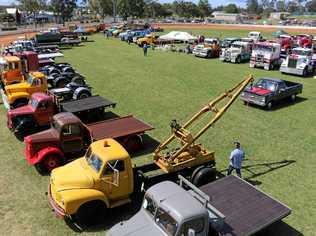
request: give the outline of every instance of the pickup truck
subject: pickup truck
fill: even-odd
[[[169,181],[165,181],[157,184],[148,189],[145,194],[144,199],[139,211],[133,217],[126,221],[118,223],[107,232],[107,236],[136,236],[140,235],[161,236],[200,236],[215,235],[226,236],[230,235],[239,236],[247,236],[259,232],[268,226],[281,219],[287,216],[291,213],[291,209],[285,205],[259,190],[240,178],[233,176],[228,176],[198,188],[181,176],[179,176],[180,180],[180,185]]]
[[[286,100],[284,99],[290,98],[294,102],[298,94],[302,93],[303,88],[303,84],[272,78],[267,78],[265,77],[258,80],[258,82],[251,86],[246,88],[241,94],[241,98],[244,102],[244,104],[250,104],[248,103],[254,104],[271,109],[276,102]]]
[[[30,135],[24,138],[25,146],[25,154],[27,162],[31,165],[35,166],[36,170],[41,174],[49,172],[55,168],[65,163],[66,161],[82,155],[93,141],[108,138],[114,138],[119,142],[130,152],[134,152],[143,147],[142,135],[147,131],[153,129],[153,127],[132,116],[121,117],[89,124],[85,124],[76,116],[72,113],[68,112],[62,112],[53,116],[50,129]]]
[[[17,138],[22,139],[26,136],[45,129],[49,128],[50,122],[53,115],[57,113],[66,111],[71,112],[78,116],[82,121],[90,121],[89,117],[102,117],[105,108],[115,107],[116,103],[99,96],[88,97],[78,100],[66,101],[55,94],[35,93],[32,96],[28,105],[23,106],[7,111],[7,127],[15,134]]]

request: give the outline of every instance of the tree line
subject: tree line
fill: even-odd
[[[110,15],[118,15],[125,19],[129,17],[140,18],[147,17],[152,18],[176,16],[187,18],[195,17],[196,18],[202,18],[209,17],[213,11],[224,11],[227,13],[232,13],[247,12],[251,14],[260,14],[267,15],[272,12],[277,11],[300,12],[316,12],[316,0],[246,0],[246,7],[242,8],[232,3],[225,6],[218,6],[213,9],[208,0],[199,0],[196,4],[190,1],[176,0],[171,3],[161,3],[156,0],[84,0],[78,5],[88,7],[93,14],[97,14],[103,17]],[[41,10],[45,10],[52,11],[64,21],[70,19],[72,16],[74,9],[78,7],[76,0],[17,0],[20,8],[26,11],[27,13],[36,15]]]

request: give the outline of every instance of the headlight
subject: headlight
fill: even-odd
[[[262,97],[260,101],[264,103],[265,101],[265,97],[263,97],[263,99]]]

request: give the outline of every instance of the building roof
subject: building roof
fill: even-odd
[[[198,201],[187,191],[178,185],[170,181],[164,181],[149,188],[147,192],[158,204],[159,208],[160,207],[170,214],[177,222],[181,222],[186,219],[190,218],[194,216],[198,216],[207,215],[208,213],[205,207]]]

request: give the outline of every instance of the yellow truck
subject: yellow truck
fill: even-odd
[[[158,36],[151,34],[149,35],[148,35],[142,38],[139,38],[136,42],[138,46],[142,47],[146,44],[149,45],[156,44],[157,40],[159,36]]]
[[[27,104],[32,94],[37,92],[41,92],[46,93],[46,92],[48,88],[47,79],[45,75],[43,73],[39,72],[31,72],[27,74],[26,73],[25,78],[22,82],[5,86],[3,90],[1,90],[1,93],[5,107],[8,109],[12,108],[16,108]]]
[[[85,156],[66,165],[55,169],[51,173],[50,183],[48,192],[50,205],[58,217],[65,218],[71,218],[76,222],[83,222],[95,219],[98,213],[132,202],[132,200],[136,200],[143,187],[147,188],[163,180],[176,180],[179,174],[190,180],[197,186],[200,186],[216,179],[215,158],[215,153],[206,149],[203,145],[196,143],[196,140],[207,130],[215,124],[237,98],[244,88],[254,79],[251,76],[236,85],[233,89],[226,91],[214,100],[205,105],[182,126],[173,120],[170,125],[172,130],[172,134],[166,141],[161,143],[155,151],[152,162],[138,166],[133,165],[130,155],[118,142],[113,139],[103,139],[92,143],[87,150]],[[211,119],[204,126],[200,131],[196,133],[190,132],[188,128],[197,122],[206,121],[205,116]],[[167,147],[175,147],[177,141],[179,146],[172,150]],[[214,113],[211,117],[209,113]]]

